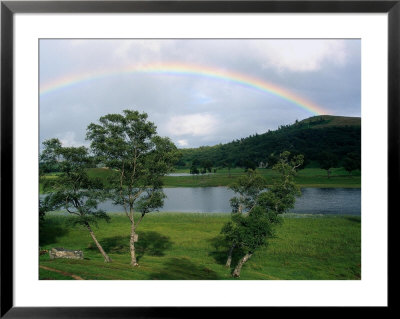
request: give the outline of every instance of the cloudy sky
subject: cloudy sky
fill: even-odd
[[[40,140],[57,137],[67,146],[89,145],[85,139],[86,127],[92,122],[97,122],[99,117],[111,113],[119,113],[126,108],[148,113],[150,121],[156,124],[160,136],[169,136],[178,147],[194,147],[224,143],[240,138],[274,129],[317,114],[327,114],[349,116],[361,116],[361,42],[357,40],[216,40],[150,40],[50,40],[40,40]]]

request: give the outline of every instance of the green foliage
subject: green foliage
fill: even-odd
[[[197,175],[201,172],[199,170],[193,163],[192,166],[190,168],[190,174]]]
[[[304,165],[306,166],[314,162],[318,163],[319,154],[324,151],[332,153],[338,160],[337,165],[342,166],[345,156],[350,153],[360,154],[361,150],[361,127],[359,118],[327,116],[316,116],[290,125],[282,126],[277,130],[251,136],[225,144],[221,144],[213,146],[205,146],[194,149],[181,149],[183,156],[181,162],[185,162],[188,169],[195,158],[201,162],[207,160],[212,162],[214,167],[226,167],[226,163],[230,163],[234,167],[250,168],[254,169],[254,165],[258,166],[261,162],[268,163],[268,168],[272,168],[278,160],[277,155],[288,149],[292,155],[300,154],[304,154]]]
[[[110,176],[109,183],[109,195],[116,203],[124,206],[126,213],[132,215],[135,208],[145,214],[155,210],[163,205],[164,195],[162,191],[163,182],[162,177],[173,170],[173,166],[180,158],[180,154],[174,144],[167,138],[163,138],[157,135],[156,126],[151,122],[147,120],[147,114],[129,110],[124,110],[122,114],[109,114],[101,117],[98,124],[91,123],[87,129],[87,137],[91,142],[91,147],[98,161],[109,168],[114,169],[117,173]]]
[[[329,178],[330,177],[331,169],[331,168],[335,167],[338,163],[338,159],[335,155],[335,154],[330,151],[325,151],[319,154],[318,160],[320,167],[321,168],[327,171],[328,177]]]
[[[45,164],[54,162],[56,158],[61,173],[51,182],[51,191],[43,200],[39,202],[39,213],[62,208],[75,217],[72,221],[73,224],[78,224],[86,226],[92,224],[96,224],[99,219],[109,220],[108,215],[103,211],[97,208],[99,202],[105,200],[105,195],[103,191],[103,186],[99,179],[92,179],[87,176],[87,168],[92,162],[87,149],[84,147],[63,147],[57,139],[53,139],[44,142],[44,149],[41,155],[41,159]]]
[[[44,148],[40,155],[39,160],[39,169],[41,174],[51,172],[55,172],[60,170],[59,165],[60,158],[59,151],[62,148],[61,143],[57,138],[53,138],[43,142]]]
[[[256,249],[267,244],[267,240],[274,235],[274,226],[281,223],[281,219],[280,215],[286,212],[294,206],[296,196],[300,195],[300,189],[296,184],[294,180],[297,170],[303,163],[303,155],[290,156],[290,152],[286,151],[280,154],[279,159],[273,168],[279,174],[268,190],[265,190],[266,182],[264,178],[257,175],[255,171],[250,171],[247,175],[240,178],[231,188],[238,195],[231,199],[232,212],[231,221],[222,228],[221,233],[232,247],[238,247],[244,250],[249,254],[253,254]],[[235,275],[240,274],[240,267],[234,271]]]
[[[361,155],[353,152],[352,153],[348,153],[344,159],[343,164],[344,169],[350,174],[355,170],[361,170]]]
[[[213,163],[210,160],[206,159],[208,160],[204,160],[202,163],[202,167],[210,173],[211,173],[212,167],[213,167]]]
[[[237,181],[231,186],[229,188],[235,192],[238,196],[233,197],[230,201],[233,213],[240,213],[249,211],[254,206],[259,195],[266,187],[266,181],[263,177],[258,175],[256,171],[252,170],[249,170],[246,175],[239,177]]]
[[[278,177],[274,179],[272,184],[267,191],[260,194],[257,199],[257,204],[265,210],[269,212],[272,211],[276,215],[285,213],[290,209],[294,207],[296,197],[301,194],[300,188],[295,181],[295,177],[297,174],[297,169],[303,165],[303,155],[297,155],[290,159],[290,153],[286,151],[281,154],[278,161],[275,165],[273,169],[278,172]]]
[[[47,212],[54,210],[54,207],[52,207],[50,202],[49,201],[50,198],[48,197],[43,198],[45,199],[39,199],[39,221],[42,222],[44,221],[45,216]]]
[[[267,237],[271,237],[274,234],[271,221],[269,217],[261,207],[258,206],[253,208],[250,214],[246,215],[238,213],[232,214],[231,219],[221,230],[221,234],[225,235],[225,239],[229,241],[231,244],[235,244],[236,247],[244,249],[252,253],[259,247],[265,245],[267,241]]]
[[[136,205],[137,210],[143,214],[141,215],[144,215],[152,211],[154,211],[163,206],[166,196],[161,190],[157,189],[149,189],[151,188],[147,189],[145,193],[137,200]]]

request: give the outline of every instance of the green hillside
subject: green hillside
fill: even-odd
[[[178,166],[188,168],[194,163],[199,166],[206,161],[211,161],[214,167],[230,166],[235,167],[244,167],[259,166],[261,162],[269,168],[275,161],[278,154],[286,150],[294,154],[303,154],[305,158],[305,166],[314,167],[320,167],[320,163],[323,158],[333,158],[337,164],[333,167],[341,167],[349,154],[359,160],[361,156],[361,118],[323,115],[324,116],[316,116],[288,125],[281,126],[276,130],[254,135],[224,144],[181,150],[183,155]]]
[[[305,119],[299,122],[299,124],[310,124],[311,129],[312,128],[316,128],[335,127],[341,127],[350,126],[361,127],[361,118],[359,117],[332,116],[330,115],[323,115],[321,116],[316,116]]]

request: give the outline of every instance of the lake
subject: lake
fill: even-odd
[[[353,215],[361,215],[361,189],[343,188],[303,188],[301,197],[297,198],[295,206],[290,212],[301,214],[330,214]],[[228,201],[234,196],[234,192],[225,187],[195,187],[193,188],[165,188],[164,191],[167,196],[164,203],[164,207],[159,210],[161,212],[209,212],[211,213],[216,212],[231,213],[231,208]],[[109,212],[122,212],[124,207],[115,205],[110,201],[101,204],[99,207]]]

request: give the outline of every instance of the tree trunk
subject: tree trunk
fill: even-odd
[[[135,231],[135,225],[133,220],[131,223],[131,227],[130,244],[131,264],[131,266],[135,267],[138,266],[135,250],[135,244],[134,244],[137,240],[137,235]]]
[[[252,253],[247,253],[239,262],[232,275],[234,277],[240,277],[240,275],[241,269],[244,263],[248,260],[249,260],[252,255]]]
[[[89,231],[92,238],[102,255],[103,255],[105,263],[106,262],[112,262],[112,260],[106,253],[96,238],[89,224],[87,222],[86,226]]]
[[[229,268],[231,265],[232,257],[232,253],[235,246],[235,244],[232,244],[231,248],[230,249],[228,254],[228,258],[226,263],[226,267]]]

